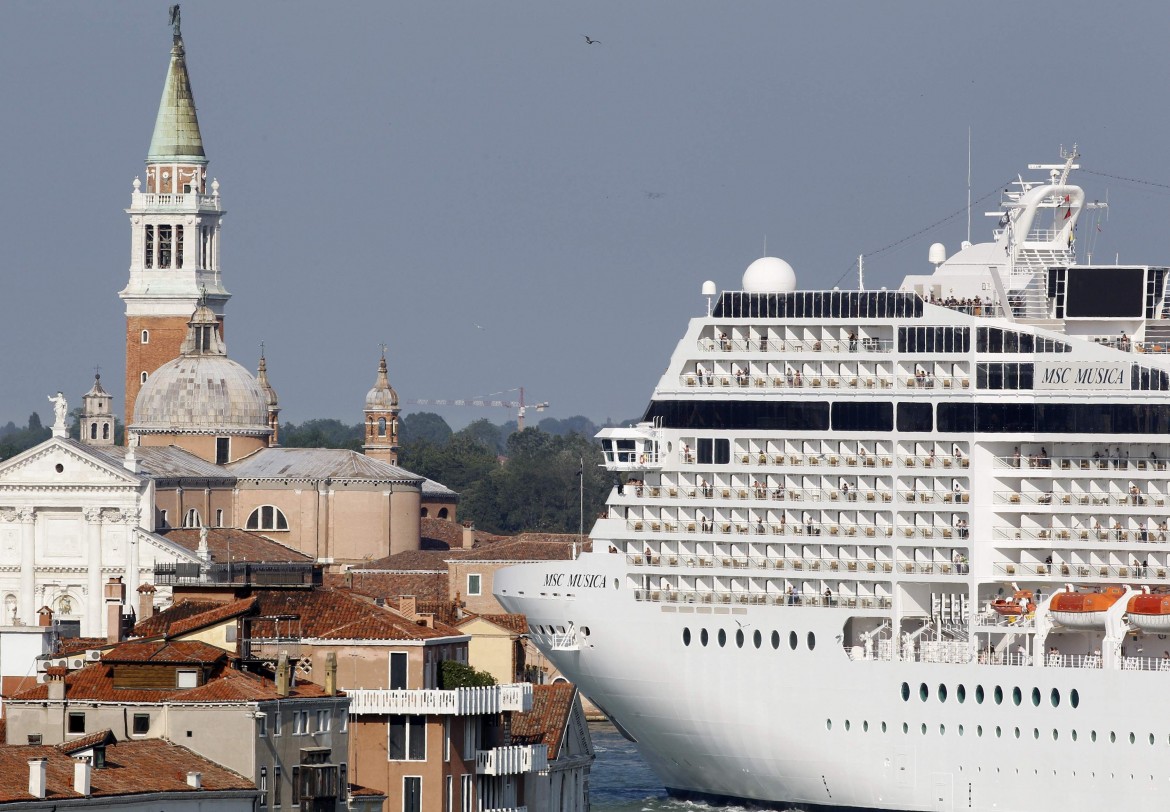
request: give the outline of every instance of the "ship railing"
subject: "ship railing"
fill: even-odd
[[[922,641],[918,645],[915,659],[920,662],[927,663],[960,664],[969,663],[975,658],[967,641]]]
[[[682,499],[707,499],[724,501],[807,502],[889,503],[894,500],[890,491],[863,487],[846,489],[826,488],[822,489],[776,488],[755,485],[739,487],[709,486],[692,488],[633,486],[626,484],[622,496],[629,494],[636,498],[673,500]],[[899,501],[948,504],[969,502],[969,492],[954,493],[948,490],[906,490],[900,492]],[[617,496],[616,491],[611,490],[611,495]]]
[[[725,569],[754,569],[801,572],[860,573],[891,573],[894,569],[893,562],[887,561],[856,559],[753,556],[721,556],[665,553],[659,554],[652,552],[641,554],[626,554],[626,563],[630,566],[701,568],[718,567]],[[949,562],[913,564],[915,572],[946,574],[963,571],[963,567]]]
[[[706,337],[697,340],[698,350],[705,352],[739,353],[743,352],[782,353],[820,352],[841,353],[892,353],[896,346],[893,340],[861,337],[854,339],[797,340],[766,337],[748,339],[725,337],[712,338]]]
[[[1028,629],[1034,627],[1034,616],[1030,614],[1015,616],[1003,616],[988,607],[979,618],[978,623],[982,626],[987,626],[1017,629]]]
[[[1002,316],[1001,310],[997,304],[989,301],[984,302],[968,303],[963,301],[931,299],[928,303],[972,316],[993,318]]]
[[[719,592],[704,590],[648,589],[640,588],[634,590],[635,600],[641,602],[676,604],[699,604],[753,606],[771,605],[778,606],[795,606],[815,608],[841,608],[875,610],[887,610],[892,608],[892,598],[880,596],[853,596],[802,594],[747,592]]]
[[[1033,663],[1032,657],[1026,653],[1018,652],[1002,652],[991,650],[981,650],[975,658],[979,664],[988,665],[1019,666],[1031,666]]]
[[[626,530],[636,534],[673,533],[727,535],[841,537],[872,538],[893,536],[893,528],[869,525],[821,523],[795,523],[734,520],[662,520],[648,519],[626,519]],[[960,533],[946,529],[939,531],[937,535],[942,538],[961,537]],[[932,531],[919,534],[928,538],[934,535]]]
[[[755,389],[894,389],[896,379],[891,376],[863,375],[793,374],[764,373],[757,370],[728,371],[697,369],[680,374],[679,385],[687,388],[698,387]]]
[[[1051,457],[1040,457],[1035,455],[994,457],[994,467],[1038,470],[1047,469],[1070,471],[1090,471],[1131,470],[1165,472],[1169,469],[1167,460],[1155,459],[1140,459],[1109,457],[1107,453],[1095,457],[1073,456]]]
[[[1141,492],[1137,493],[1095,493],[1087,494],[1057,493],[1052,491],[1038,492],[1024,492],[1007,490],[994,492],[994,499],[998,504],[1019,505],[1087,505],[1099,507],[1106,506],[1130,507],[1165,506],[1165,496]]]
[[[1080,564],[1059,562],[1055,564],[1023,562],[995,562],[993,569],[996,574],[1011,577],[1027,576],[1098,580],[1105,579],[1149,578],[1166,579],[1168,571],[1166,566]]]
[[[1170,341],[1149,341],[1147,342],[1135,342],[1133,346],[1136,352],[1159,354],[1170,353]]]
[[[1060,668],[1099,669],[1103,667],[1101,654],[1077,654],[1073,655],[1048,653],[1044,658],[1044,663],[1047,667]],[[1126,658],[1130,659],[1144,659],[1142,658]]]
[[[1170,656],[1165,654],[1161,657],[1123,657],[1121,661],[1122,670],[1135,671],[1166,671],[1170,672]]]

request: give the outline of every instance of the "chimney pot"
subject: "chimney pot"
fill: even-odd
[[[201,789],[202,776],[201,772],[195,771],[189,771],[187,774],[187,785],[195,789]]]
[[[326,656],[326,664],[324,684],[324,690],[327,696],[335,696],[337,692],[337,660],[335,652],[329,652]]]
[[[290,666],[288,654],[286,652],[282,652],[279,657],[276,672],[275,689],[278,696],[285,697],[289,696],[290,686]]]
[[[74,764],[74,791],[80,795],[89,796],[91,793],[91,778],[92,764],[86,759],[78,759]]]
[[[29,794],[38,799],[45,799],[46,793],[47,760],[43,757],[30,759],[28,762],[29,766]]]

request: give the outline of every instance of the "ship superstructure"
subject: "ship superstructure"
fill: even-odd
[[[692,319],[638,426],[601,431],[606,466],[621,477],[592,533],[593,550],[572,561],[520,566],[496,575],[495,593],[509,611],[524,612],[536,644],[633,740],[673,794],[853,808],[1009,810],[1117,804],[1155,810],[1170,787],[1170,551],[1166,501],[1170,496],[1170,326],[1165,267],[1077,264],[1076,226],[1093,206],[1068,178],[1077,165],[1071,153],[1037,182],[1021,180],[1002,202],[992,243],[965,246],[948,260],[939,244],[929,250],[934,273],[907,277],[899,291],[798,291],[792,267],[777,258],[758,259],[745,272],[741,291],[720,293],[708,282],[706,315]]]

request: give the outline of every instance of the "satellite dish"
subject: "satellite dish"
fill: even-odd
[[[712,296],[716,295],[717,291],[716,285],[714,281],[708,280],[702,284],[702,295],[707,296]]]

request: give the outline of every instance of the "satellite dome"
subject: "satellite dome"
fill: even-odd
[[[742,287],[745,292],[756,293],[785,293],[794,291],[796,287],[796,277],[793,268],[784,260],[774,257],[761,257],[750,264],[743,275]]]

